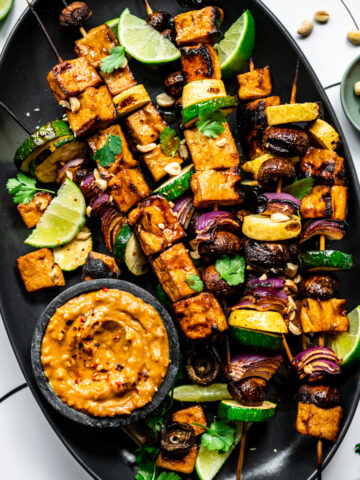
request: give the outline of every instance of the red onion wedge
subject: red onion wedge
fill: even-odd
[[[172,208],[173,212],[177,214],[178,219],[181,225],[186,229],[188,228],[190,221],[195,210],[193,203],[193,196],[190,192],[186,192],[186,193],[177,198],[174,203],[174,207]]]
[[[340,366],[339,368],[340,361],[331,349],[324,347],[312,347],[301,352],[293,358],[293,364],[297,371],[301,380],[307,377],[307,381],[316,381],[321,379],[326,374],[340,374]]]
[[[281,354],[276,355],[250,354],[244,353],[246,354],[238,354],[231,359],[231,365],[232,369],[231,376],[232,380],[237,381],[252,377],[258,377],[263,379],[268,382],[277,371],[283,362],[283,358]]]
[[[270,215],[277,212],[283,213],[289,215],[296,214],[300,207],[301,203],[300,201],[291,195],[283,192],[278,193],[264,193],[258,197],[258,212],[261,213]]]
[[[202,242],[211,241],[213,234],[217,232],[218,230],[223,231],[229,231],[237,234],[241,234],[241,228],[240,224],[238,220],[234,215],[229,212],[217,210],[219,211],[215,211],[209,212],[203,214],[198,218],[196,227],[197,241]]]
[[[342,239],[345,233],[346,227],[344,222],[336,220],[327,219],[323,220],[317,220],[307,225],[303,231],[300,239],[299,244],[309,239],[314,236],[319,235],[324,235],[329,240],[338,240]]]

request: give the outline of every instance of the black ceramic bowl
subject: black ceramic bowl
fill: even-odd
[[[168,394],[175,380],[179,364],[179,342],[177,333],[170,315],[160,303],[150,293],[139,287],[126,281],[110,279],[98,279],[81,283],[69,288],[61,293],[52,301],[48,305],[42,313],[35,327],[31,345],[31,362],[36,381],[43,395],[52,406],[64,416],[76,422],[87,426],[104,428],[124,426],[140,420],[147,416],[156,409]],[[67,405],[54,392],[44,372],[41,361],[41,345],[44,334],[49,321],[57,309],[71,299],[82,294],[101,289],[105,287],[121,290],[133,294],[152,306],[159,313],[167,332],[169,344],[170,364],[164,381],[150,403],[128,415],[124,415],[113,417],[96,417],[81,412]]]

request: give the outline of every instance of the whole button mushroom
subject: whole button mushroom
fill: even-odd
[[[88,5],[84,2],[77,1],[70,4],[60,12],[59,21],[60,27],[74,27],[78,28],[82,26],[90,17],[92,15],[92,11]]]

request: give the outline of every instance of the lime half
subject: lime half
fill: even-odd
[[[2,20],[7,16],[11,9],[13,5],[13,0],[0,0],[0,20]]]
[[[239,443],[241,439],[243,428],[243,423],[239,422],[236,425],[235,439],[234,444],[228,452],[224,453],[219,453],[219,451],[211,451],[202,445],[200,447],[198,455],[196,461],[195,468],[200,480],[212,480],[216,475],[224,464],[232,452]]]
[[[106,22],[106,23],[114,32],[117,36],[118,29],[119,17],[115,18]]]
[[[248,59],[251,57],[255,41],[255,22],[253,17],[249,10],[246,10],[230,27],[225,34],[224,38],[215,47],[218,53],[220,63],[223,77],[226,78],[239,74]]]
[[[31,234],[25,241],[26,244],[36,248],[41,248],[45,247],[54,248],[65,244],[71,241],[79,232],[82,227],[85,223],[85,217],[86,205],[85,200],[79,188],[71,181],[71,180],[66,179],[64,183],[60,188],[56,196],[45,211],[38,224]]]
[[[327,336],[325,340],[326,346],[332,349],[341,361],[341,365],[345,367],[352,366],[355,362],[360,360],[360,306],[358,306],[348,314],[349,322],[349,332],[339,334],[335,336]]]
[[[174,400],[185,402],[202,402],[219,401],[232,398],[227,389],[227,384],[215,384],[205,387],[197,385],[182,385],[174,388]]]
[[[118,35],[120,44],[124,46],[128,54],[140,62],[148,64],[158,64],[171,62],[180,58],[180,51],[167,39],[163,37],[160,33],[150,26],[143,20],[133,15],[131,15],[129,9],[125,9],[122,13],[119,19],[119,26]]]

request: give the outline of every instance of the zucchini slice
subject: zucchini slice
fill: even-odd
[[[252,214],[244,217],[242,228],[243,234],[250,238],[260,241],[281,241],[291,239],[297,237],[301,232],[301,219],[296,215],[291,215],[288,220],[281,222],[276,222],[269,216],[258,214]]]
[[[316,250],[312,251],[309,251],[299,254],[299,264],[301,269],[311,271],[329,271],[350,270],[353,266],[353,260],[351,255],[347,253],[341,251],[331,250]]]
[[[114,243],[113,251],[114,257],[123,262],[125,261],[125,254],[127,245],[130,238],[133,234],[133,231],[127,222],[122,227]]]
[[[222,80],[212,79],[204,79],[202,80],[196,80],[189,83],[185,85],[183,90],[182,97],[182,101],[184,109],[194,104],[205,101],[220,97],[227,97],[225,86]]]
[[[72,133],[68,123],[62,120],[57,120],[50,122],[40,128],[26,139],[19,147],[15,153],[14,160],[16,167],[24,173],[30,173],[30,166],[33,160],[42,150],[46,148],[47,144],[52,141],[61,137],[72,135]]]
[[[225,419],[229,421],[244,422],[261,422],[266,421],[274,417],[276,412],[277,404],[268,401],[264,401],[261,406],[246,406],[239,403],[234,400],[222,400],[219,405],[218,413],[219,417]]]
[[[236,96],[231,96],[227,95],[229,96],[215,98],[210,100],[203,101],[189,106],[182,110],[182,119],[185,129],[193,126],[198,119],[199,111],[202,109],[212,108],[214,111],[219,109],[223,110],[226,115],[230,114],[237,106],[238,102]]]
[[[266,311],[262,312],[250,310],[240,309],[231,312],[228,321],[230,326],[234,327],[271,333],[286,334],[288,331],[286,324],[282,316],[279,312],[271,311]]]
[[[113,99],[113,101],[116,106],[119,117],[123,117],[143,107],[151,101],[149,95],[144,86],[145,85],[139,84],[141,85],[136,85],[115,96]]]
[[[72,135],[55,140],[46,146],[46,147],[33,161],[30,169],[32,174],[37,178],[37,180],[43,183],[50,183],[55,182],[57,175],[59,162],[64,164],[74,159],[81,158],[86,154],[87,148],[86,143],[79,141]]]
[[[190,188],[190,183],[191,177],[195,172],[193,164],[190,164],[181,171],[179,175],[171,178],[156,189],[154,192],[163,196],[169,201],[171,201],[175,199],[181,195]]]
[[[125,263],[129,271],[133,274],[137,276],[142,275],[149,271],[149,266],[147,258],[142,250],[135,234],[132,234],[127,243],[125,251]]]
[[[84,265],[88,255],[92,248],[93,244],[91,232],[88,227],[84,226],[76,237],[70,242],[60,247],[54,248],[53,251],[55,261],[63,271],[72,271]]]
[[[230,332],[237,343],[238,343],[244,346],[254,347],[265,350],[270,351],[278,352],[283,350],[283,340],[281,336],[276,334],[266,333],[258,331],[241,328],[230,326]]]

